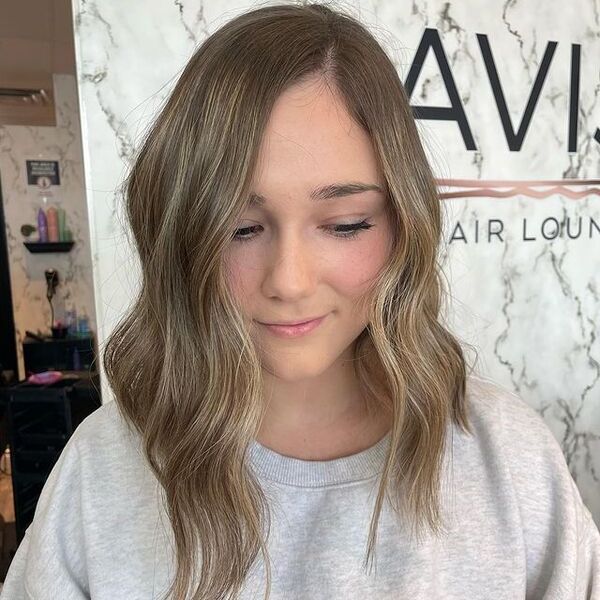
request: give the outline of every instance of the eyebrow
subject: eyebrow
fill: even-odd
[[[382,192],[381,187],[375,184],[371,184],[359,182],[349,182],[347,183],[339,183],[320,186],[314,189],[309,196],[313,201],[317,201],[344,197],[369,191],[373,191]],[[250,193],[250,205],[257,206],[265,205],[266,201],[265,197],[255,193]]]

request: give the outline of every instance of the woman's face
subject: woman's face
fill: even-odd
[[[264,369],[278,377],[290,381],[316,377],[342,358],[351,358],[353,342],[367,325],[366,318],[356,303],[383,265],[391,248],[391,229],[385,208],[386,198],[383,191],[359,190],[362,185],[384,189],[369,136],[353,122],[341,103],[321,81],[314,80],[290,88],[276,101],[263,140],[252,192],[258,199],[246,212],[237,226],[236,238],[231,241],[226,257],[230,287],[248,319],[252,321],[252,336],[257,345]],[[298,322],[315,316],[326,316],[320,325],[308,333],[297,337],[279,337],[262,323]],[[310,193],[319,188],[342,185],[334,197],[313,199]],[[350,237],[342,237],[354,225],[363,222],[366,227]]]

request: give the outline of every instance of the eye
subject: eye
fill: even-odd
[[[347,239],[356,237],[360,234],[362,230],[368,230],[375,225],[366,220],[364,220],[357,223],[347,224],[338,224],[325,227],[328,231],[334,230],[331,234],[335,237]],[[253,226],[237,229],[233,237],[233,241],[243,242],[250,241],[257,235],[250,235],[260,226],[256,225]]]
[[[347,238],[351,238],[359,235],[362,230],[368,230],[375,225],[366,220],[357,223],[351,224],[343,224],[331,226],[334,228],[346,228],[333,234],[337,237]]]

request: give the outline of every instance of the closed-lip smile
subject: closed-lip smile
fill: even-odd
[[[300,322],[296,322],[293,324],[273,324],[258,322],[269,332],[277,337],[290,339],[302,337],[319,328],[327,316],[327,314],[320,317],[312,318],[309,320]]]
[[[283,322],[270,323],[264,322],[258,322],[265,325],[273,325],[292,326],[299,325],[305,323],[322,318],[324,315],[319,316],[311,317],[304,319],[295,321]]]

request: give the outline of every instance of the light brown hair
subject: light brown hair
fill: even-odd
[[[434,534],[443,531],[439,488],[447,431],[453,422],[471,434],[465,406],[466,362],[459,341],[441,324],[441,302],[444,298],[438,254],[442,230],[441,204],[404,88],[393,63],[372,33],[353,16],[321,4],[264,5],[232,19],[201,43],[142,142],[125,183],[126,212],[141,263],[142,283],[134,304],[108,338],[102,362],[124,419],[140,434],[149,465],[164,489],[165,506],[176,542],[176,574],[168,596],[178,600],[235,598],[260,551],[265,563],[268,598],[271,578],[267,549],[270,515],[265,495],[248,462],[247,448],[257,433],[263,414],[261,364],[244,319],[227,286],[222,259],[246,206],[263,132],[275,101],[287,87],[316,76],[339,91],[351,116],[370,136],[385,179],[389,218],[394,232],[394,248],[387,265],[363,299],[369,310],[369,325],[355,341],[355,369],[367,402],[384,407],[393,415],[390,445],[369,530],[366,563],[373,558],[379,516],[385,496],[418,534],[425,523]]]

